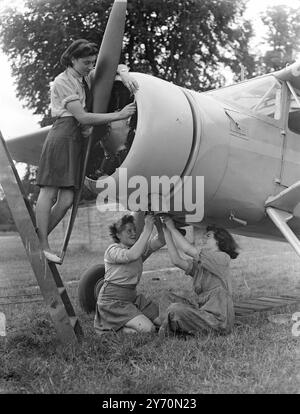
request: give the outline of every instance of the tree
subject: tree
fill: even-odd
[[[170,0],[129,0],[123,51],[123,61],[131,66],[131,70],[149,73],[180,85],[197,90],[207,90],[221,85],[225,80],[219,70],[221,65],[229,67],[238,74],[240,62],[244,64],[250,74],[253,69],[253,60],[248,52],[248,43],[252,33],[251,25],[242,19],[246,0],[201,0],[174,1]],[[2,15],[0,34],[3,50],[10,59],[13,75],[16,80],[18,97],[25,100],[27,107],[34,110],[35,114],[45,114],[43,125],[49,124],[49,83],[63,70],[59,62],[61,54],[72,41],[78,38],[86,38],[100,45],[113,0],[43,0],[37,1],[27,0],[25,10],[21,12],[10,8]]]
[[[259,58],[259,67],[260,73],[265,73],[281,69],[285,66],[294,62],[297,54],[300,50],[299,38],[300,34],[300,7],[296,9],[282,5],[270,7],[262,15],[262,21],[267,27],[267,34],[266,38],[269,48],[262,57]]]
[[[251,24],[241,18],[245,7],[244,2],[219,0],[213,1],[208,0],[198,1],[193,0],[179,1],[166,0],[162,1],[144,1],[138,0],[129,4],[129,10],[127,26],[131,31],[126,33],[124,55],[130,66],[135,70],[152,74],[181,86],[201,91],[220,86],[225,82],[220,70],[220,64],[230,67],[235,73],[239,72],[239,65],[242,61],[252,73],[252,60],[249,54],[247,45],[252,34]]]

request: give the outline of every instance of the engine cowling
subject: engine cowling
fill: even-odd
[[[105,175],[100,177],[97,186],[95,178],[87,178],[86,184],[94,192],[99,193],[105,184],[114,181],[116,185],[117,200],[128,209],[127,199],[136,188],[128,186],[126,194],[122,197],[122,190],[131,181],[133,183],[137,177],[142,177],[148,184],[149,194],[155,192],[151,185],[154,177],[173,177],[172,183],[176,192],[176,186],[189,167],[194,161],[193,155],[198,148],[200,138],[199,123],[196,124],[194,110],[185,90],[175,85],[154,77],[138,73],[132,73],[139,84],[139,89],[135,96],[137,107],[137,115],[132,126],[124,122],[115,123],[103,141],[107,157],[115,158],[114,163],[110,163],[108,169],[100,172]],[[110,105],[110,110],[114,110],[114,99],[115,106],[119,104],[120,98],[115,96]],[[123,94],[122,101],[122,107],[130,101],[130,95],[125,100]],[[120,151],[123,151],[121,159],[115,159]],[[162,190],[161,195],[165,195]]]

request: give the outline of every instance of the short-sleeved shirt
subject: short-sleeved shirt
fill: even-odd
[[[65,71],[61,73],[55,78],[50,87],[50,94],[51,104],[50,102],[51,113],[53,117],[64,117],[73,116],[72,113],[67,110],[66,105],[73,101],[79,101],[84,109],[86,106],[86,98],[82,75],[75,71],[72,67],[68,67]],[[89,74],[84,78],[90,90],[95,71],[91,70]],[[91,127],[87,125],[81,125],[82,135],[86,137],[91,133]],[[121,69],[128,68],[122,64],[118,66],[118,70]],[[114,80],[121,80],[121,76],[117,75]]]
[[[230,262],[230,256],[226,253],[221,251],[213,252],[205,248],[200,251],[198,260],[188,260],[189,264],[186,274],[193,277],[193,286],[196,293],[199,294],[218,287],[223,287],[231,296],[232,290],[229,268]]]
[[[51,85],[51,113],[53,117],[64,117],[73,116],[72,113],[67,110],[66,105],[73,101],[79,101],[84,109],[86,105],[86,100],[85,91],[83,83],[83,77],[71,67],[68,67],[67,69],[56,77]],[[81,125],[81,128],[83,136],[88,136],[91,131],[91,127]],[[92,70],[87,77],[86,75],[84,78],[89,88],[91,88],[91,83],[93,74]]]
[[[151,246],[151,239],[147,244],[144,251],[143,255],[139,258],[131,262],[128,256],[128,252],[129,248],[120,243],[115,243],[110,245],[107,249],[104,254],[105,274],[105,281],[111,282],[115,284],[122,285],[129,285],[138,284],[142,274],[143,268],[143,263],[150,254],[154,251]]]

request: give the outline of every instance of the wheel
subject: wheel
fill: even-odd
[[[101,288],[104,282],[105,269],[103,264],[99,264],[90,268],[85,272],[83,274],[79,282],[78,288],[78,292],[79,302],[82,309],[84,311],[87,313],[95,312],[96,304],[98,295]]]

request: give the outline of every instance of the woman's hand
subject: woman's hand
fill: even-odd
[[[153,215],[147,214],[145,218],[145,223],[144,228],[148,231],[152,231],[153,229],[154,224],[155,220],[155,217]]]
[[[174,229],[175,229],[175,225],[173,221],[170,216],[166,215],[165,214],[162,218],[163,222],[167,227],[169,230]]]
[[[138,239],[135,243],[128,251],[128,257],[130,261],[136,260],[144,254],[147,244],[152,232],[154,223],[154,217],[151,215],[146,215],[144,222],[144,227],[142,232]]]
[[[125,119],[130,117],[135,113],[136,109],[136,104],[134,102],[127,105],[119,112],[118,113],[118,119]]]
[[[139,86],[137,81],[133,78],[129,72],[122,72],[121,70],[120,75],[123,84],[127,87],[131,94],[133,94],[138,90]]]

